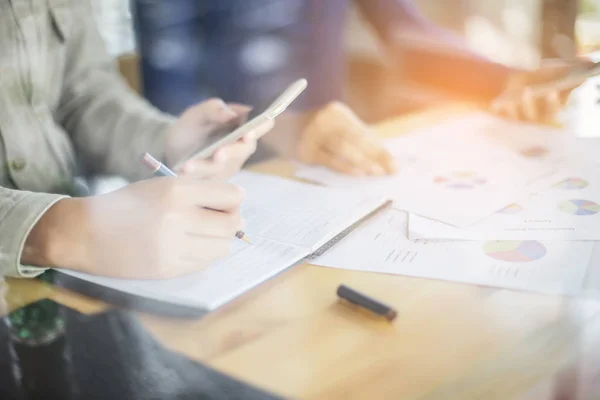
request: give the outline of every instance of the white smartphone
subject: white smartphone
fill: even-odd
[[[208,145],[196,153],[186,158],[174,168],[179,168],[184,162],[190,159],[205,159],[211,157],[217,150],[226,145],[235,142],[254,129],[266,121],[275,119],[279,115],[304,91],[307,86],[307,79],[300,79],[292,84],[263,112],[246,123],[236,128],[225,136]]]

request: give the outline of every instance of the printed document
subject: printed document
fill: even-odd
[[[502,240],[600,240],[600,168],[593,165],[579,167],[568,172],[561,173],[554,184],[547,190],[528,196],[504,207],[480,222],[466,228],[459,228],[430,219],[411,214],[409,218],[409,238],[415,239]]]
[[[328,267],[394,274],[537,292],[548,294],[567,295],[577,294],[583,286],[594,242],[573,241],[569,242],[525,240],[505,241],[411,241],[406,237],[407,217],[405,213],[394,209],[388,209],[368,220],[312,263]]]

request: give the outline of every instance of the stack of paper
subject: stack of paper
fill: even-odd
[[[334,187],[356,187],[391,197],[394,201],[394,208],[367,222],[316,261],[319,265],[447,280],[557,294],[579,294],[586,284],[594,242],[600,238],[600,142],[579,140],[564,130],[510,122],[476,112],[390,141],[386,144],[398,162],[399,173],[389,178],[353,178],[316,168],[303,166],[297,171],[298,176]]]

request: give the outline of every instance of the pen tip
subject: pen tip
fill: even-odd
[[[241,240],[249,244],[252,244],[247,235],[243,232],[240,231],[236,233],[236,237]]]

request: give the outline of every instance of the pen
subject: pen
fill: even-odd
[[[340,285],[337,290],[337,294],[341,299],[367,310],[379,316],[381,316],[391,322],[396,318],[397,312],[388,306],[385,305],[352,289],[344,285]]]
[[[154,175],[161,176],[166,176],[177,177],[177,175],[171,170],[161,162],[148,153],[146,152],[142,157],[142,163],[146,166],[152,171]],[[248,243],[251,243],[249,239],[243,231],[239,231],[235,233],[235,237],[244,241]]]

